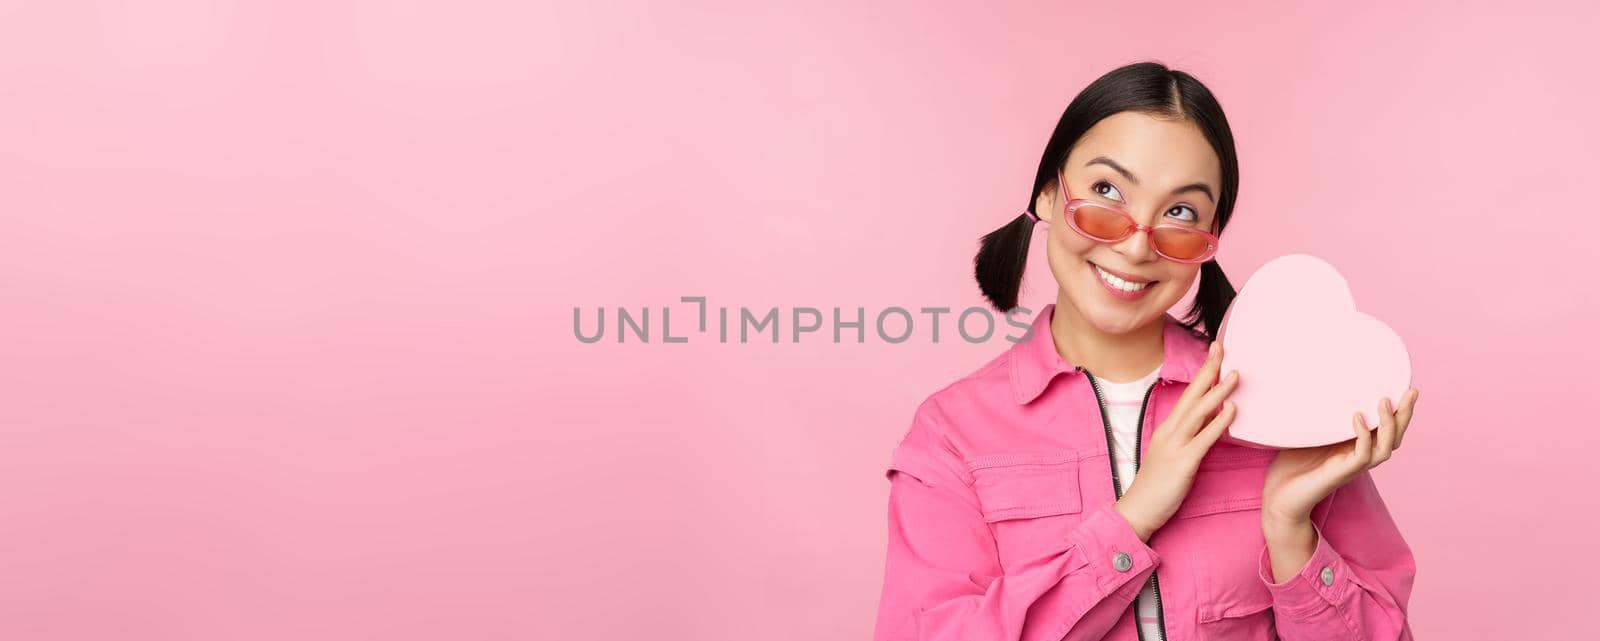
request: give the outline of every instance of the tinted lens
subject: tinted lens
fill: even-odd
[[[1081,230],[1092,237],[1104,241],[1115,241],[1126,237],[1133,229],[1132,221],[1127,217],[1115,211],[1102,207],[1087,204],[1078,207],[1074,212],[1074,221]]]
[[[1181,260],[1192,260],[1204,255],[1210,248],[1210,241],[1208,237],[1198,230],[1175,228],[1156,228],[1153,233],[1153,243],[1159,252],[1169,257]]]

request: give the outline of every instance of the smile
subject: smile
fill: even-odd
[[[1091,262],[1090,264],[1094,269],[1104,284],[1121,291],[1126,292],[1138,292],[1146,288],[1156,281],[1142,281],[1126,279],[1110,272]]]

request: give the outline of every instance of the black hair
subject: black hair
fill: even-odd
[[[1084,88],[1065,109],[1044,149],[1024,213],[1000,228],[983,236],[975,261],[975,275],[983,295],[1000,311],[1015,309],[1033,230],[1038,218],[1033,209],[1034,199],[1056,180],[1056,172],[1079,139],[1099,121],[1114,114],[1130,111],[1185,119],[1197,125],[1220,159],[1222,184],[1217,199],[1215,233],[1220,236],[1234,207],[1238,186],[1238,165],[1232,134],[1222,108],[1211,92],[1193,76],[1152,61],[1127,64],[1103,75]],[[1182,319],[1183,325],[1214,339],[1222,317],[1237,293],[1214,258],[1202,264],[1195,301]]]

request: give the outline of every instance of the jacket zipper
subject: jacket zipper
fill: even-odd
[[[1120,499],[1123,491],[1114,456],[1115,448],[1113,432],[1110,425],[1102,392],[1095,377],[1081,366],[1076,366],[1077,371],[1084,373],[1090,382],[1095,394],[1100,411],[1108,448],[1108,456],[1116,498]],[[1134,453],[1135,474],[1141,465],[1142,435],[1149,400],[1155,388],[1163,381],[1159,378],[1147,390],[1141,405],[1140,417],[1136,425],[1136,441]],[[1152,587],[1153,599],[1156,605],[1160,635],[1160,641],[1166,641],[1167,635],[1164,617],[1164,609],[1161,604],[1159,583],[1156,570],[1152,570],[1150,581]],[[1140,641],[1144,641],[1144,636],[1138,620],[1137,595],[1134,606],[1136,635]]]
[[[1142,457],[1142,434],[1144,430],[1145,419],[1149,400],[1156,386],[1160,385],[1162,379],[1158,378],[1147,391],[1141,405],[1141,410],[1136,433],[1136,443],[1134,452],[1135,458],[1135,472],[1140,468]],[[1167,635],[1158,577],[1157,573],[1153,570],[1151,576],[1153,599],[1156,606],[1158,621],[1158,629],[1161,634],[1161,641],[1166,641]]]

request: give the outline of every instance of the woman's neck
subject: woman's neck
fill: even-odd
[[[1161,364],[1164,358],[1163,323],[1161,319],[1121,334],[1103,332],[1085,320],[1076,308],[1063,300],[1058,300],[1050,320],[1050,328],[1057,351],[1067,362],[1083,367],[1096,376],[1116,382],[1124,382],[1136,380]]]

